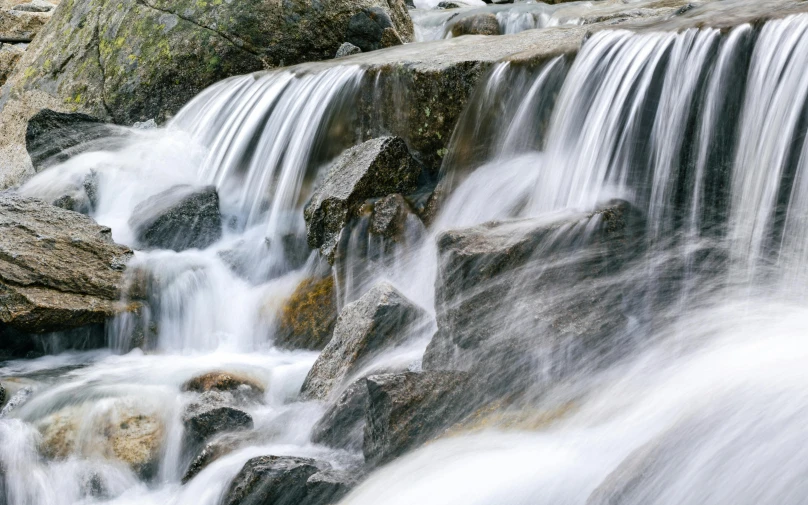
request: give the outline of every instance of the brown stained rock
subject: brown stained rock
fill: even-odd
[[[287,349],[298,349],[321,350],[326,346],[331,338],[338,314],[334,280],[332,276],[319,279],[315,278],[309,278],[302,281],[280,309],[278,327],[274,342],[276,346]]]
[[[203,393],[211,391],[226,392],[236,392],[252,400],[259,400],[263,397],[264,391],[264,387],[256,380],[245,375],[223,371],[213,371],[193,378],[183,384],[182,390]]]

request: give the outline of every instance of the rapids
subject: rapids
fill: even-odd
[[[557,218],[590,211],[615,198],[626,200],[643,213],[648,244],[634,263],[603,282],[606,289],[622,291],[632,324],[624,356],[609,367],[587,366],[537,395],[515,415],[522,421],[453,433],[375,471],[341,502],[348,505],[639,504],[799,504],[808,496],[808,374],[808,136],[808,15],[795,15],[758,25],[680,30],[604,30],[591,34],[576,57],[562,56],[531,66],[496,63],[479,83],[454,132],[440,173],[445,195],[439,215],[428,228],[416,218],[407,222],[406,241],[388,247],[354,228],[335,267],[340,307],[356,299],[378,280],[388,280],[435,318],[436,239],[442,232],[495,220]],[[47,198],[92,170],[98,174],[99,200],[92,217],[111,228],[116,242],[133,243],[128,221],[137,202],[177,184],[215,184],[221,198],[225,227],[222,239],[206,250],[136,252],[134,264],[162,281],[148,293],[156,337],[148,353],[134,347],[134,322],[121,315],[108,326],[108,350],[63,353],[1,364],[0,381],[31,397],[0,418],[0,461],[5,475],[0,502],[11,505],[126,504],[218,505],[232,478],[249,458],[266,454],[315,456],[347,470],[362,465],[362,454],[312,444],[309,435],[325,406],[298,400],[298,393],[317,352],[279,350],[272,345],[276,322],[269,316],[305,277],[327,268],[315,251],[300,265],[285,255],[283,237],[305,237],[303,208],[327,163],[361,136],[350,113],[366,70],[359,64],[281,70],[228,79],[204,91],[164,127],[133,130],[126,146],[84,153],[45,171],[18,189],[22,194]],[[251,444],[217,460],[184,486],[179,482],[189,462],[181,452],[180,413],[191,397],[179,389],[185,381],[212,368],[244,373],[266,385],[264,403],[250,408],[257,436]],[[104,451],[98,426],[118,409],[133,402],[160,419],[165,427],[157,472],[147,483]],[[67,407],[80,430],[77,450],[58,462],[39,456],[42,421]],[[381,354],[363,373],[392,367],[418,369],[437,322],[431,321],[400,346]],[[576,18],[551,18],[558,6],[518,4],[492,7],[505,16],[530,15],[516,30],[576,22]],[[423,40],[444,36],[446,21],[439,12],[420,25]],[[221,254],[234,250],[247,255],[249,270],[238,275]],[[586,286],[571,286],[558,300],[585,296]],[[507,295],[517,304],[521,289],[517,282]],[[539,260],[524,275],[541,275]],[[586,234],[587,228],[571,227],[565,233]]]

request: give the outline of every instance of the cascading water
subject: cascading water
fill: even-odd
[[[534,360],[528,373],[558,378],[557,384],[529,392],[515,410],[516,423],[491,423],[502,430],[448,437],[372,473],[343,503],[489,504],[494,503],[803,503],[805,495],[805,362],[808,310],[803,305],[808,247],[808,141],[805,137],[808,17],[800,15],[725,31],[707,28],[670,32],[599,31],[590,36],[576,56],[559,56],[534,67],[497,63],[478,86],[456,128],[442,170],[446,193],[440,212],[429,229],[413,216],[403,243],[387,244],[361,231],[368,223],[360,218],[346,235],[335,267],[341,306],[357,298],[379,279],[389,280],[435,317],[435,280],[440,274],[436,245],[444,232],[499,219],[517,228],[525,223],[557,223],[502,293],[511,320],[479,321],[505,342],[514,332],[534,336],[547,315],[588,308],[621,315],[620,335],[603,334],[606,345],[626,344],[614,360],[587,362],[564,376],[546,372],[557,364]],[[131,268],[147,274],[151,312],[135,321],[122,316],[111,325],[110,351],[74,353],[4,364],[0,378],[11,380],[22,404],[0,418],[2,491],[8,504],[134,503],[219,504],[230,481],[249,458],[268,454],[318,457],[339,469],[360,466],[362,455],[311,443],[310,430],[324,410],[319,403],[298,401],[299,389],[318,354],[310,351],[283,351],[273,347],[274,311],[302,279],[325,267],[316,255],[291,258],[284,240],[303,240],[303,208],[321,167],[355,140],[351,112],[365,69],[351,65],[269,73],[226,80],[202,93],[164,129],[137,131],[124,148],[82,154],[37,176],[19,191],[44,198],[89,172],[97,173],[99,198],[93,214],[122,243],[133,240],[128,221],[138,202],[177,184],[215,184],[220,194],[225,222],[224,237],[206,250],[138,252]],[[183,449],[182,411],[194,397],[180,387],[199,373],[222,369],[244,374],[267,386],[261,402],[247,407],[255,425],[253,437],[182,486],[180,481],[190,461]],[[590,238],[606,218],[594,211],[618,198],[642,215],[642,246],[597,278],[575,275],[582,264],[591,267]],[[144,431],[161,440],[158,461],[145,481],[117,459],[106,437],[135,417]],[[369,367],[417,368],[436,325],[431,321]],[[153,353],[131,350],[137,326],[154,332]],[[578,353],[563,349],[544,358],[575,361]],[[61,458],[42,459],[41,446],[64,450]],[[527,293],[527,285],[545,277],[555,284]],[[542,303],[524,308],[523,299],[538,292]],[[237,254],[245,268],[237,273],[227,259]],[[53,437],[61,432],[74,437],[53,448]],[[538,384],[519,376],[512,389]],[[574,313],[571,327],[587,322]]]

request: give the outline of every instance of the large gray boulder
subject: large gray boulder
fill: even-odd
[[[420,165],[411,156],[404,141],[397,137],[382,137],[367,141],[350,149],[341,155],[330,169],[324,180],[315,191],[304,213],[307,225],[307,234],[309,245],[313,248],[319,248],[322,254],[332,262],[340,233],[365,200],[384,196],[395,193],[407,193],[415,189],[421,170]]]
[[[594,366],[627,347],[612,340],[626,334],[627,317],[623,294],[631,291],[620,287],[618,276],[627,264],[642,251],[644,225],[638,211],[626,202],[616,202],[596,212],[561,218],[543,218],[488,223],[466,229],[447,231],[438,237],[439,269],[436,285],[436,311],[438,330],[424,355],[424,368],[474,370],[489,387],[512,391],[519,386],[530,386],[532,381],[554,380],[584,366]]]
[[[301,394],[304,399],[326,400],[338,388],[365,362],[377,352],[401,343],[406,339],[414,324],[427,318],[425,311],[409,300],[391,285],[384,282],[375,286],[358,300],[346,306],[339,315],[331,341],[323,350],[309,372],[303,384]]]
[[[377,375],[367,378],[368,395],[363,450],[367,464],[372,466],[385,463],[411,450],[436,437],[471,412],[475,404],[471,395],[472,385],[469,373],[445,371],[427,371],[422,373],[408,372]]]
[[[107,318],[131,308],[120,303],[124,281],[123,276],[125,265],[132,255],[132,250],[113,242],[109,228],[100,226],[87,216],[55,207],[39,200],[3,193],[0,197],[0,331],[4,327],[24,333],[38,333],[60,331],[105,322]]]
[[[247,430],[253,428],[253,419],[249,414],[233,406],[234,400],[232,395],[210,391],[201,395],[199,399],[188,406],[183,415],[182,420],[185,431],[185,444],[187,448],[192,449],[200,446],[213,436],[221,433]]]
[[[327,505],[337,502],[354,484],[348,476],[332,470],[329,464],[312,459],[289,456],[261,456],[249,460],[233,480],[222,502],[223,505]]]
[[[218,194],[214,185],[201,188],[181,184],[151,197],[137,205],[129,222],[135,233],[139,247],[169,249],[180,251],[191,248],[203,249],[213,244],[221,237],[222,228]]]

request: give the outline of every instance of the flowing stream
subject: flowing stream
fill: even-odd
[[[440,439],[371,473],[342,504],[690,504],[801,504],[808,495],[808,340],[808,115],[808,15],[795,15],[756,26],[675,31],[597,31],[578,52],[528,67],[499,62],[481,79],[456,128],[440,173],[448,193],[432,226],[408,220],[405,241],[391,249],[355,232],[337,263],[340,307],[356,299],[378,280],[387,279],[434,318],[438,234],[498,219],[557,219],[591,211],[614,199],[626,200],[643,215],[647,245],[628,266],[598,284],[601,290],[622,293],[623,304],[606,308],[627,313],[631,334],[614,336],[627,347],[612,365],[587,367],[550,387],[520,413],[522,422],[498,424]],[[165,127],[135,130],[124,148],[84,153],[42,173],[19,190],[45,199],[93,170],[98,175],[99,199],[92,217],[111,228],[116,242],[133,243],[129,219],[137,203],[177,184],[216,185],[225,222],[223,238],[204,251],[137,251],[132,265],[161,280],[149,293],[154,341],[149,353],[134,347],[134,322],[122,315],[108,327],[108,348],[3,363],[0,379],[22,403],[0,417],[0,462],[5,473],[0,503],[24,505],[84,503],[218,505],[231,480],[250,457],[269,454],[317,457],[342,470],[361,466],[362,454],[312,444],[309,431],[325,410],[321,403],[299,401],[298,392],[318,353],[274,348],[275,313],[300,281],[326,268],[316,251],[303,258],[290,257],[284,240],[306,240],[302,209],[328,163],[355,140],[351,111],[367,69],[352,64],[312,70],[285,70],[228,79],[201,93]],[[193,398],[180,385],[214,368],[245,374],[265,385],[263,402],[248,408],[256,426],[250,443],[212,463],[185,485],[180,482],[190,458],[182,452],[181,411]],[[151,417],[161,426],[160,461],[147,482],[113,457],[104,441],[105,427],[132,412]],[[417,369],[436,327],[433,320],[366,369]],[[44,459],[38,449],[47,428],[70,434],[72,446],[62,458]],[[554,289],[549,310],[586,294],[588,286],[574,285]],[[237,273],[226,260],[234,250],[248,267]],[[522,275],[541,275],[540,257]],[[521,285],[515,282],[508,294],[518,306]],[[564,234],[586,234],[587,226],[565,229]],[[510,322],[529,332],[532,319]]]

